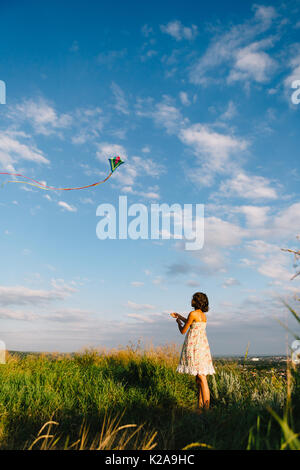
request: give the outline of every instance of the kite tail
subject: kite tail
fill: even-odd
[[[0,172],[0,175],[7,175],[25,178],[30,181],[10,180],[1,184],[1,188],[7,183],[18,183],[27,184],[36,187],[40,189],[48,190],[67,191],[77,190],[94,187],[99,185],[105,182],[110,178],[113,173],[120,165],[124,163],[121,159],[119,155],[108,159],[110,163],[111,171],[107,177],[103,180],[92,184],[80,187],[64,188],[60,188],[52,187],[21,174],[8,172]]]
[[[107,181],[111,176],[113,172],[110,172],[108,176],[103,180],[92,184],[80,187],[66,188],[59,188],[48,186],[31,178],[25,176],[20,174],[10,173],[0,173],[1,174],[17,176],[20,176],[29,180],[31,180],[29,181],[11,180],[8,181],[1,184],[1,188],[2,186],[3,188],[6,183],[21,183],[30,185],[36,187],[40,189],[49,190],[62,190],[66,191],[77,190],[93,187],[97,186]],[[30,182],[31,181],[35,182],[34,183]]]

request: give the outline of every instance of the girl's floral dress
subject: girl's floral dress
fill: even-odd
[[[206,333],[206,322],[200,321],[202,322],[193,322],[190,327],[186,335],[182,349],[179,364],[176,371],[180,373],[185,373],[193,375],[211,375],[215,373],[213,365],[209,346]]]

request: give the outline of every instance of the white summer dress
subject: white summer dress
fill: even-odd
[[[193,322],[190,327],[185,337],[181,353],[179,364],[176,372],[194,375],[210,375],[215,374],[215,370],[213,366],[211,355],[206,333],[206,322],[203,321],[199,322]]]

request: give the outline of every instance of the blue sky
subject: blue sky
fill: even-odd
[[[0,105],[0,171],[19,172],[53,186],[80,186],[104,179],[109,170],[107,158],[116,153],[126,161],[106,184],[92,189],[71,192],[43,191],[24,184],[7,184],[0,191],[0,303],[1,337],[9,349],[22,350],[74,351],[84,347],[116,347],[140,340],[147,344],[182,343],[183,339],[169,312],[189,313],[191,295],[196,291],[206,292],[210,301],[207,332],[213,354],[243,354],[250,342],[249,353],[254,354],[284,354],[289,340],[278,319],[295,327],[282,303],[283,299],[294,306],[300,279],[290,280],[295,270],[293,257],[280,249],[287,247],[297,249],[300,230],[299,171],[299,105],[292,104],[292,80],[300,79],[299,2],[213,2],[121,2],[67,2],[1,1],[0,62],[0,79],[6,82],[6,105]],[[205,204],[205,242],[202,251],[187,251],[179,240],[99,240],[96,236],[96,209],[101,202],[117,205],[120,195],[128,196],[128,203]]]

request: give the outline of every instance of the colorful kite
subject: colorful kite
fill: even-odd
[[[21,174],[14,173],[0,172],[0,175],[9,175],[21,177],[25,178],[34,182],[32,183],[27,181],[11,180],[6,182],[1,185],[3,186],[7,183],[19,183],[28,184],[37,187],[41,189],[50,190],[62,190],[67,191],[83,189],[97,186],[105,182],[110,178],[113,173],[120,165],[124,163],[119,156],[109,158],[110,165],[111,167],[111,171],[107,177],[103,180],[86,186],[71,188],[59,188],[48,186],[43,183],[37,181]]]

